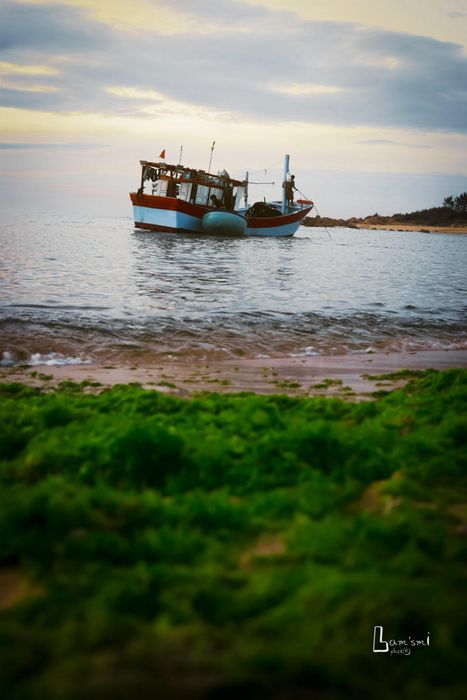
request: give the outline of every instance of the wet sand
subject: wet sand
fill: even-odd
[[[63,381],[89,382],[89,391],[98,391],[117,384],[139,383],[144,387],[182,396],[206,391],[227,392],[253,392],[263,394],[279,393],[297,396],[338,396],[355,400],[370,399],[375,391],[388,391],[403,385],[407,379],[370,379],[369,376],[391,373],[404,369],[412,370],[462,368],[467,368],[467,350],[452,350],[448,351],[425,351],[402,353],[374,353],[337,356],[322,356],[242,359],[193,363],[185,361],[135,365],[121,364],[117,365],[105,364],[58,366],[14,367],[0,369],[0,382],[20,382],[35,386],[56,387]]]
[[[357,228],[361,229],[370,230],[404,231],[409,232],[423,232],[438,233],[461,234],[467,234],[467,226],[461,226],[457,227],[449,226],[410,225],[408,225],[401,223],[395,223],[391,224],[357,224]]]

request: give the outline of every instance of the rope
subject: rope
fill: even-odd
[[[306,199],[310,201],[312,201],[310,197],[309,197],[298,189],[298,188],[295,189]],[[330,239],[333,240],[331,235],[329,232],[328,228],[324,225],[323,227],[324,227]],[[319,217],[322,218],[317,208],[315,203],[313,201],[313,205]]]

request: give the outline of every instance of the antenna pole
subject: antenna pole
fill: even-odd
[[[210,173],[211,166],[213,154],[214,149],[215,145],[216,142],[214,140],[211,147],[211,152],[209,164],[208,171],[206,172]]]
[[[287,178],[289,171],[289,162],[290,156],[286,153],[284,160],[284,170],[283,183],[282,206],[282,214],[285,214],[287,210],[287,205],[286,190],[285,183],[287,182]]]
[[[183,145],[181,145],[180,150],[179,160],[178,164],[180,167],[181,162],[183,149]]]

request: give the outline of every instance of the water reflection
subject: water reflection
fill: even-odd
[[[467,261],[467,237],[349,230],[333,230],[331,240],[319,229],[303,229],[293,239],[216,238],[135,230],[128,219],[67,220],[50,218],[23,222],[19,228],[5,227],[0,229],[1,256],[0,261],[0,329],[8,341],[22,333],[24,342],[76,343],[95,352],[107,352],[117,346],[158,350],[244,352],[251,353],[298,352],[311,345],[323,352],[361,350],[376,343],[452,344],[466,342],[465,265]]]

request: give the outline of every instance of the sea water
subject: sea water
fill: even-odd
[[[467,348],[467,235],[339,229],[300,228],[295,237],[281,239],[212,237],[189,234],[157,233],[134,229],[131,218],[90,218],[43,216],[0,224],[0,359],[2,363],[58,364],[164,358],[197,359],[294,355],[335,354],[428,349]]]

